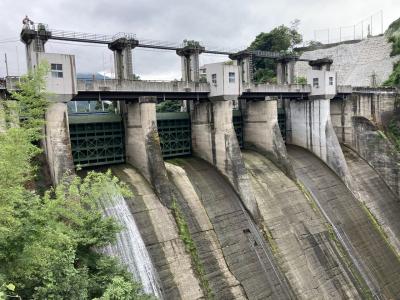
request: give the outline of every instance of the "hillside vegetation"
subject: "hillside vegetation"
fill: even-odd
[[[400,55],[400,18],[399,18],[390,25],[385,33],[388,39],[388,41],[392,43],[392,49],[391,56],[393,56]],[[392,73],[388,79],[384,84],[386,86],[395,86],[399,87],[400,85],[400,60],[394,64]]]
[[[98,203],[100,197],[105,194],[105,187],[112,185],[116,186],[119,192],[127,194],[126,189],[110,173],[102,174],[91,172],[84,179],[68,176],[68,180],[41,195],[26,184],[35,177],[37,169],[33,163],[34,158],[42,151],[38,146],[41,137],[47,103],[44,79],[48,72],[48,65],[42,64],[33,72],[22,78],[19,92],[12,95],[14,105],[8,105],[4,112],[9,123],[19,123],[19,127],[11,126],[4,133],[0,133],[0,300],[13,298],[20,299],[149,299],[141,291],[140,285],[132,281],[132,277],[118,261],[95,250],[114,241],[117,232],[121,229],[114,219],[104,217]],[[16,115],[22,116],[21,120],[16,120]]]

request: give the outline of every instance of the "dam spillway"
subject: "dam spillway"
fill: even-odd
[[[396,255],[374,225],[358,201],[336,174],[319,160],[316,156],[305,150],[299,147],[289,146],[288,152],[294,163],[295,172],[299,179],[312,193],[331,222],[332,226],[337,227],[345,242],[349,244],[349,252],[358,262],[364,277],[369,281],[369,286],[373,294],[379,297],[396,298],[400,293],[400,261]]]

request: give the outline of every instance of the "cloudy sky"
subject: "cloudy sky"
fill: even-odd
[[[341,25],[343,38],[351,39],[356,29],[356,36],[361,35],[361,21],[364,20],[364,35],[373,14],[372,27],[374,35],[381,32],[380,10],[383,12],[383,24],[384,30],[394,20],[400,17],[400,0],[312,0],[201,0],[197,1],[187,0],[132,0],[128,1],[112,0],[0,0],[0,77],[5,75],[4,52],[8,55],[9,75],[15,75],[25,73],[25,49],[19,38],[23,18],[26,14],[34,21],[48,24],[50,28],[82,32],[112,34],[123,32],[135,33],[139,39],[150,39],[177,43],[185,39],[195,39],[212,48],[231,49],[242,48],[250,43],[258,33],[268,31],[282,24],[288,25],[294,19],[301,19],[299,30],[306,40],[318,39],[327,43],[328,33],[326,29],[330,28],[329,41],[338,40]],[[177,55],[173,52],[136,48],[133,53],[134,71],[144,79],[169,79],[180,78],[180,61]],[[70,53],[76,55],[77,67],[78,72],[112,71],[112,59],[111,52],[106,46],[87,44],[76,44],[50,40],[46,45],[46,52]],[[225,60],[225,56],[201,55],[201,63]]]

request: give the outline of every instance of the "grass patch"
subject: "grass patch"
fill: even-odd
[[[178,166],[182,166],[184,161],[184,159],[180,158],[170,158],[172,159],[167,159],[166,162],[167,162],[174,165]]]
[[[322,215],[321,214],[317,205],[313,199],[313,198],[309,192],[300,181],[297,180],[296,183],[299,188],[302,192],[306,198],[311,207],[313,211],[320,215]]]
[[[204,267],[200,260],[197,249],[191,236],[187,223],[183,214],[180,207],[175,198],[174,197],[172,204],[171,209],[177,225],[180,239],[184,242],[186,252],[190,255],[192,265],[194,269],[196,275],[200,282],[201,287],[205,297],[205,299],[214,299],[214,296],[209,285],[208,281],[205,277]]]
[[[279,252],[279,251],[278,247],[270,231],[264,225],[264,229],[263,227],[262,231],[265,241],[266,240],[270,246],[272,252],[274,256],[279,257],[280,257]]]

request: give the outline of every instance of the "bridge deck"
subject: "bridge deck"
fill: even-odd
[[[120,80],[113,79],[109,80],[78,80],[77,85],[78,95],[72,100],[81,101],[86,101],[89,99],[97,98],[113,100],[137,100],[140,96],[144,96],[148,95],[155,96],[160,100],[181,100],[179,99],[194,100],[207,99],[210,91],[210,87],[208,83],[190,83],[179,81],[154,81],[132,80]]]
[[[248,99],[258,99],[263,100],[267,96],[275,96],[288,97],[303,98],[307,96],[311,93],[311,86],[307,84],[301,85],[303,84],[251,84],[247,89],[246,87],[239,98]]]

